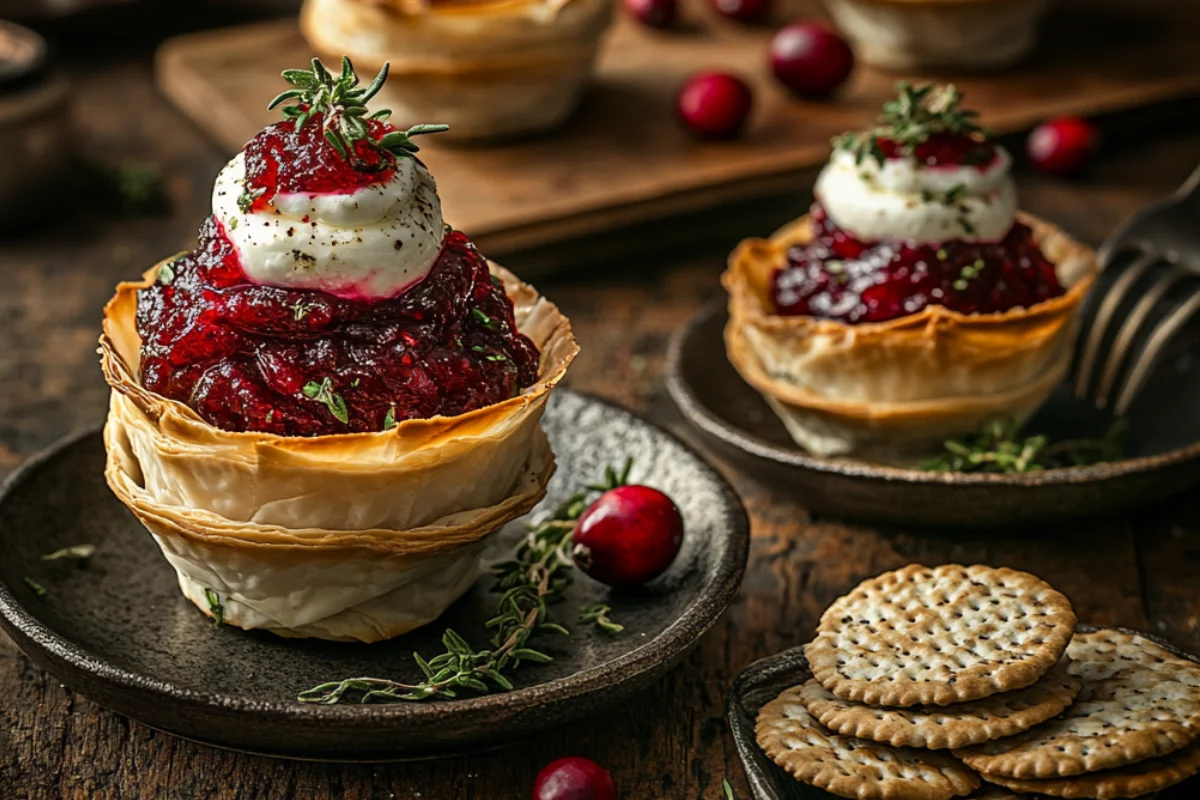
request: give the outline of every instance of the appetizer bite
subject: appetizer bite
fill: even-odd
[[[407,123],[428,118],[438,118],[451,125],[446,139],[478,141],[552,129],[565,121],[577,106],[593,70],[601,39],[613,19],[615,0],[306,0],[301,13],[302,32],[317,52],[328,55],[345,53],[374,69],[388,61],[399,79],[388,86],[387,99],[398,119]]]
[[[723,282],[729,293],[730,320],[725,335],[729,359],[747,382],[764,395],[797,443],[816,455],[851,455],[888,461],[909,459],[956,435],[976,431],[995,418],[1025,419],[1046,399],[1068,368],[1076,327],[1076,312],[1098,268],[1094,253],[1047,222],[1017,211],[1010,156],[976,124],[974,112],[962,110],[954,87],[900,85],[898,98],[886,104],[879,128],[836,138],[831,159],[818,178],[812,212],[767,239],[747,239],[733,252]]]
[[[417,157],[413,136],[444,131],[440,124],[400,130],[366,107],[386,78],[386,69],[368,86],[361,86],[347,58],[338,76],[314,59],[311,71],[286,70],[283,119],[257,134],[218,176],[213,193],[213,215],[202,224],[197,249],[164,261],[134,283],[122,283],[105,311],[101,364],[113,391],[105,434],[109,486],[155,536],[188,599],[221,622],[294,636],[373,641],[401,634],[433,620],[476,579],[485,537],[539,502],[555,462],[538,423],[549,394],[578,351],[567,320],[532,288],[484,258],[465,235],[444,224],[434,180]]]

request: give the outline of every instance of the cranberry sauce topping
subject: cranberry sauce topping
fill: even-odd
[[[1030,228],[1018,222],[1000,242],[967,242],[956,240],[934,245],[890,241],[862,243],[836,227],[819,205],[812,209],[815,236],[809,244],[789,249],[787,266],[773,274],[771,292],[779,315],[806,315],[849,323],[880,322],[914,314],[931,305],[938,305],[963,313],[994,313],[1018,307],[1027,307],[1064,293],[1053,267],[1034,240]]]
[[[139,292],[137,326],[142,341],[141,382],[146,389],[187,404],[212,425],[230,431],[254,430],[298,437],[384,429],[396,420],[458,414],[507,399],[536,381],[539,355],[534,343],[516,330],[513,308],[502,287],[490,277],[486,261],[463,233],[448,232],[442,251],[428,277],[394,298],[373,302],[338,298],[318,291],[285,289],[252,284],[244,276],[235,250],[216,221],[211,218],[202,225],[198,249],[164,268],[156,284]]]
[[[885,159],[913,157],[918,165],[933,167],[942,166],[975,166],[980,167],[991,164],[997,157],[998,151],[993,143],[966,135],[945,133],[933,133],[926,140],[912,146],[909,153],[906,146],[892,139],[878,137],[877,141]]]
[[[297,132],[293,120],[287,120],[270,125],[250,140],[245,149],[246,189],[254,198],[253,209],[263,211],[277,193],[349,193],[367,186],[388,183],[395,173],[395,156],[365,140],[357,140],[349,144],[354,152],[354,163],[342,156],[326,139],[323,133],[323,115],[318,113]],[[371,135],[376,140],[394,129],[389,123],[367,119],[366,124]]]

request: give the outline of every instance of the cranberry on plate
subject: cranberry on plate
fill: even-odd
[[[679,93],[677,101],[679,116],[690,131],[700,137],[719,139],[735,138],[744,130],[753,104],[752,90],[741,78],[725,72],[711,71],[697,74],[686,81]]]
[[[659,490],[639,485],[628,485],[613,489],[600,496],[581,516],[573,534],[573,556],[578,567],[592,578],[613,587],[640,586],[665,572],[680,550],[684,533],[682,516],[673,501]]]
[[[677,0],[623,0],[624,8],[636,19],[648,26],[658,28],[668,28],[676,23],[678,12]]]
[[[1063,117],[1047,121],[1033,130],[1026,141],[1027,154],[1032,164],[1041,171],[1052,174],[1068,174],[1079,171],[1088,163],[1096,149],[1099,137],[1095,127],[1088,121],[1074,117]]]
[[[550,763],[539,773],[535,781],[532,800],[618,800],[614,783],[608,772],[596,762],[580,757],[564,757]]]
[[[802,96],[821,96],[830,94],[845,82],[854,67],[854,55],[846,41],[837,33],[820,23],[803,21],[787,25],[776,33],[769,46],[769,63],[774,76],[793,92]]]

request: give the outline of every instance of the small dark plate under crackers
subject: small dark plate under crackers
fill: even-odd
[[[735,680],[727,697],[727,717],[739,756],[754,800],[839,800],[833,794],[798,781],[772,761],[757,743],[755,724],[760,709],[787,689],[807,681],[812,675],[804,654],[804,646],[798,646],[752,663]],[[1200,795],[1200,774],[1159,793],[1154,800],[1193,800]],[[1120,631],[1141,636],[1153,641],[1181,657],[1200,663],[1200,658],[1180,650],[1160,638],[1141,632],[1115,628]],[[1077,632],[1089,632],[1100,630],[1096,626],[1078,625]]]
[[[1200,398],[1200,364],[1185,353],[1160,367],[1130,411],[1125,439],[1126,458],[1106,463],[1017,474],[943,473],[845,459],[811,456],[797,446],[761,395],[744,382],[725,356],[723,332],[727,319],[724,297],[704,307],[672,339],[668,354],[667,386],[685,417],[723,454],[743,468],[784,489],[815,513],[879,523],[943,527],[1000,527],[1054,522],[1088,515],[1112,513],[1157,501],[1200,482],[1200,415],[1193,413]],[[1063,386],[1025,428],[1031,433],[1046,433],[1053,441],[1102,436],[1113,420],[1073,400]]]

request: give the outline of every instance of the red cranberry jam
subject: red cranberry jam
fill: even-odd
[[[923,141],[911,146],[911,153],[907,146],[889,138],[877,138],[876,140],[885,159],[904,158],[913,158],[917,164],[932,167],[971,166],[984,167],[993,163],[998,158],[998,151],[993,143],[966,135],[951,133],[933,133]]]
[[[250,140],[245,149],[246,189],[253,201],[252,208],[256,211],[266,210],[276,193],[350,193],[368,186],[387,183],[395,175],[395,156],[364,139],[349,143],[353,152],[352,161],[342,157],[330,146],[323,133],[324,115],[317,113],[298,132],[292,119],[270,125]],[[386,122],[367,119],[365,123],[373,139],[377,140],[395,128]]]
[[[486,261],[464,234],[450,231],[432,271],[421,282],[394,297],[379,301],[343,299],[319,291],[276,288],[250,283],[243,274],[237,254],[215,219],[203,224],[197,249],[163,269],[156,284],[139,292],[137,326],[142,341],[141,382],[146,389],[187,404],[212,425],[228,431],[263,431],[293,437],[382,430],[401,420],[459,414],[510,398],[537,379],[539,354],[534,344],[516,329],[512,305],[498,281],[490,277]]]
[[[1028,226],[1017,222],[1000,242],[969,242],[954,240],[935,245],[896,241],[862,242],[835,226],[818,204],[810,215],[816,232],[811,243],[792,247],[787,254],[788,264],[773,275],[771,290],[778,315],[805,315],[848,323],[881,322],[917,313],[929,305],[939,305],[965,314],[1002,312],[1017,307],[1028,307],[1065,293],[1052,264],[1041,251]]]

